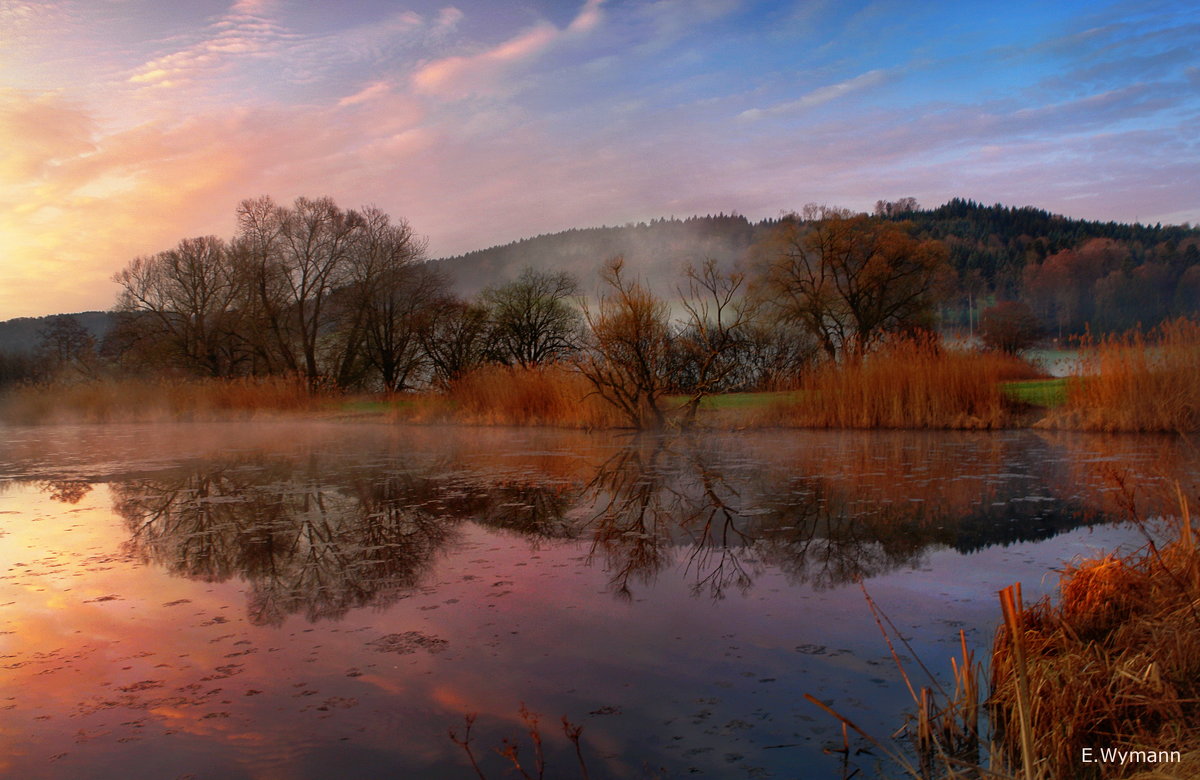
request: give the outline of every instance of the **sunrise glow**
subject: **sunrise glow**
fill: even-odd
[[[112,307],[117,292],[109,277],[136,255],[154,253],[194,234],[232,235],[237,201],[266,193],[285,203],[300,195],[329,195],[348,208],[370,203],[407,219],[430,240],[430,255],[444,256],[551,231],[667,216],[736,211],[760,219],[815,201],[868,209],[876,199],[912,196],[931,206],[956,196],[1041,208],[1089,219],[1174,223],[1200,219],[1195,123],[1200,94],[1196,53],[1200,12],[1193,3],[915,4],[695,1],[486,3],[370,2],[344,6],[301,0],[204,0],[194,3],[0,0],[0,319]]]

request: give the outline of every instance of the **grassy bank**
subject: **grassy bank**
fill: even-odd
[[[1048,408],[1056,408],[1065,404],[1067,395],[1067,379],[1063,377],[1045,379],[1038,379],[1006,382],[1002,384],[1002,389],[1006,397],[1016,402],[1035,407]]]

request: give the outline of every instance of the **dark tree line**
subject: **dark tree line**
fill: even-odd
[[[425,243],[405,220],[395,220],[375,207],[344,211],[330,199],[298,199],[288,208],[265,197],[241,202],[238,208],[238,234],[228,241],[213,236],[184,239],[174,249],[135,259],[113,278],[121,287],[113,349],[125,366],[209,377],[284,375],[303,377],[310,387],[399,391],[424,385],[444,386],[475,366],[491,361],[528,366],[560,359],[577,344],[580,315],[567,302],[577,288],[568,275],[528,271],[511,284],[490,288],[475,300],[461,300],[451,292],[449,278],[424,258]]]

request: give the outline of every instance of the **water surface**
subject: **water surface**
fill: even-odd
[[[1051,590],[1063,560],[1141,541],[1141,530],[1114,522],[1129,497],[1140,512],[1161,485],[1195,478],[1195,462],[1171,439],[1033,433],[767,432],[639,437],[547,431],[282,423],[0,428],[0,772],[12,777],[431,778],[474,776],[464,752],[447,735],[476,712],[472,745],[489,776],[504,777],[505,761],[492,749],[524,735],[519,706],[541,714],[550,776],[575,776],[575,760],[559,718],[580,724],[591,777],[837,777],[841,728],[802,697],[809,692],[882,737],[900,727],[910,700],[856,582],[859,578],[926,663],[941,673],[962,629],[980,648],[988,644],[997,619],[995,590],[1020,579],[1028,599]],[[877,758],[860,753],[851,765],[871,772]]]

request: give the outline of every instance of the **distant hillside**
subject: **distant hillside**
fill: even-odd
[[[1187,226],[1143,225],[1073,219],[1033,207],[985,206],[970,200],[956,199],[932,209],[905,209],[906,201],[879,204],[886,218],[913,222],[918,237],[944,240],[959,281],[957,293],[942,307],[943,325],[974,328],[981,310],[995,300],[1022,299],[1032,307],[1047,330],[1061,336],[1080,332],[1087,326],[1108,331],[1152,324],[1169,317],[1200,313],[1200,229]],[[640,276],[659,294],[672,298],[684,266],[712,258],[725,265],[745,258],[751,246],[778,223],[772,219],[754,223],[741,216],[717,216],[663,219],[623,226],[568,230],[431,262],[449,272],[460,295],[472,296],[488,285],[512,280],[524,265],[568,271],[578,276],[586,293],[598,289],[597,271],[607,259],[622,254],[630,271]]]
[[[25,317],[0,322],[0,353],[9,354],[31,354],[38,346],[40,339],[40,332],[56,314],[37,318]],[[88,311],[74,314],[80,324],[90,332],[99,343],[112,327],[113,317],[112,313],[101,311]]]
[[[1072,219],[1032,207],[985,206],[969,200],[954,199],[934,209],[905,212],[895,217],[913,222],[921,235],[945,241],[949,245],[951,262],[960,275],[977,269],[990,288],[1008,295],[1016,295],[1025,265],[1042,263],[1047,257],[1067,249],[1076,249],[1092,239],[1109,239],[1117,242],[1129,253],[1124,262],[1130,269],[1151,261],[1178,267],[1200,265],[1200,228],[1174,225],[1147,225]]]
[[[472,296],[488,285],[502,283],[515,278],[524,266],[572,272],[581,282],[586,293],[597,286],[597,273],[605,261],[617,255],[625,257],[628,268],[662,294],[671,294],[680,280],[682,269],[689,263],[697,265],[710,258],[725,264],[740,259],[746,251],[768,228],[768,223],[752,223],[743,216],[722,214],[714,216],[662,219],[619,227],[577,229],[525,239],[505,245],[431,261],[451,275],[459,295]]]
[[[620,254],[626,258],[629,267],[662,293],[672,292],[684,265],[712,258],[724,263],[743,258],[750,246],[777,224],[777,219],[752,222],[740,215],[660,219],[622,226],[579,229],[543,235],[432,262],[450,273],[460,294],[471,296],[488,285],[512,280],[525,265],[573,272],[589,290],[596,284],[596,272],[607,259]],[[919,235],[946,241],[953,267],[961,275],[977,268],[989,292],[1016,295],[1024,267],[1066,249],[1074,249],[1095,238],[1113,239],[1128,247],[1131,267],[1152,259],[1182,266],[1200,265],[1200,228],[1089,221],[1065,217],[1034,207],[985,206],[970,200],[954,199],[940,207],[896,213],[889,218],[913,222]]]

